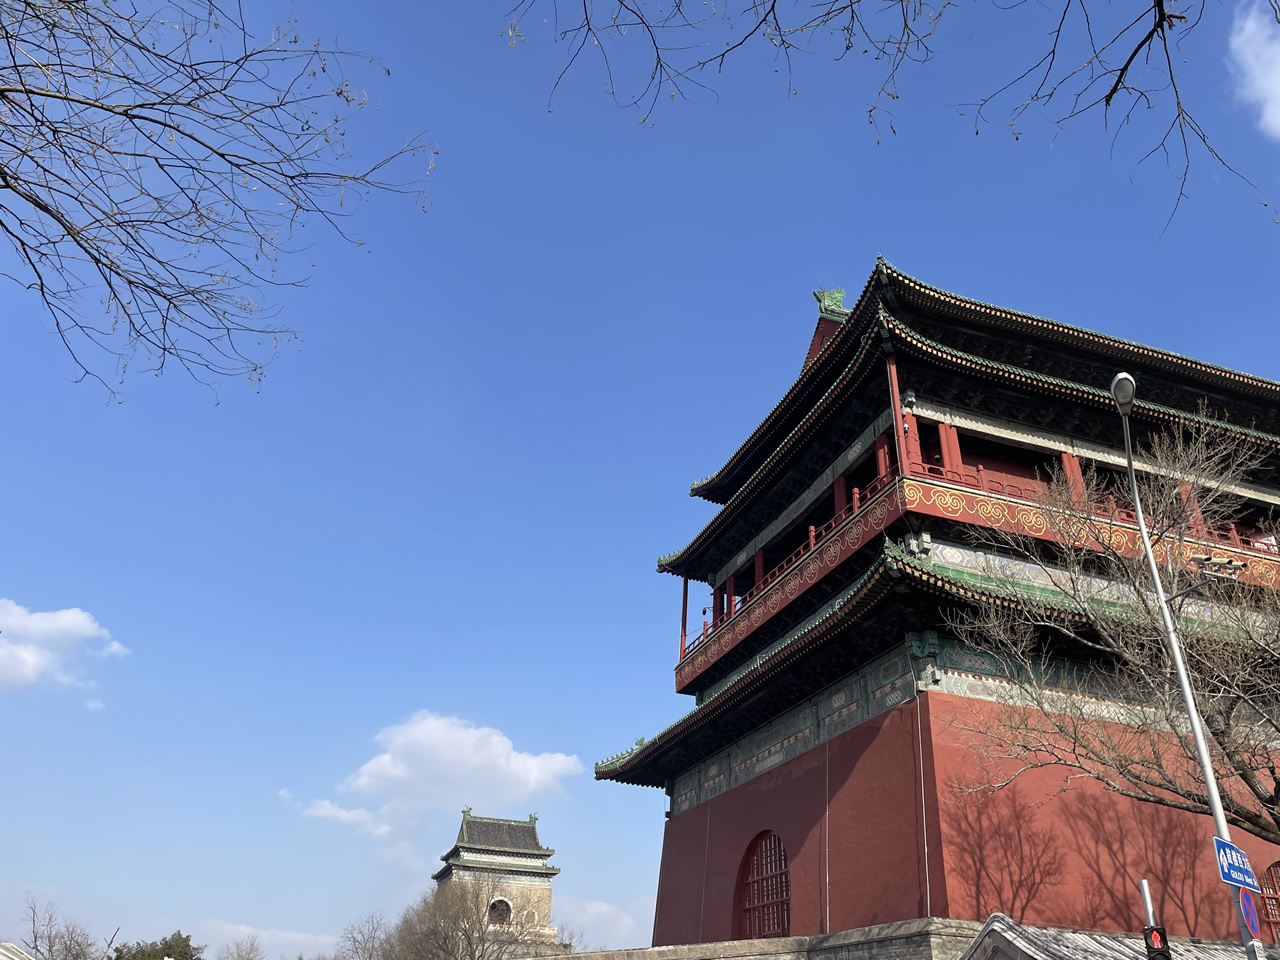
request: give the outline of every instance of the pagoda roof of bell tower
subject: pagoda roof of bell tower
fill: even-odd
[[[461,867],[474,871],[489,872],[502,871],[551,877],[560,872],[558,868],[548,866],[546,860],[555,853],[554,849],[542,847],[538,837],[535,814],[525,820],[516,820],[472,816],[470,808],[465,808],[455,845],[440,857],[446,866],[432,876],[438,880],[444,878],[455,868]]]

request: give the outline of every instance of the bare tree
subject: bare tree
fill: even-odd
[[[25,901],[26,915],[24,925],[29,928],[29,935],[22,937],[23,944],[36,960],[101,960],[110,953],[118,930],[108,939],[101,943],[82,925],[60,916],[53,904],[41,906],[29,894]]]
[[[987,577],[998,586],[987,602],[953,613],[953,626],[965,640],[995,655],[1007,671],[1004,692],[995,706],[975,707],[963,726],[986,761],[987,789],[1000,790],[1033,769],[1062,772],[1062,790],[1077,777],[1096,781],[1110,791],[1135,800],[1205,815],[1210,812],[1148,569],[1138,548],[1122,474],[1101,469],[1085,473],[1083,483],[1056,476],[1040,504],[1047,539],[994,533],[988,541]],[[1192,560],[1225,536],[1252,535],[1252,546],[1275,555],[1276,537],[1266,532],[1267,516],[1245,496],[1260,467],[1277,454],[1262,441],[1252,443],[1203,424],[1156,435],[1145,453],[1141,493],[1166,594],[1172,597],[1183,640],[1185,658],[1212,751],[1228,822],[1269,842],[1280,843],[1280,779],[1276,765],[1280,738],[1280,587],[1272,563],[1185,593],[1204,578]]]
[[[345,927],[338,939],[335,951],[336,960],[383,960],[392,930],[381,913],[370,913]]]
[[[454,880],[443,885],[434,886],[406,909],[390,933],[386,951],[386,960],[507,960],[544,953],[564,953],[567,949],[556,949],[555,940],[546,936],[546,918],[538,916],[532,898],[510,888],[483,880]]]
[[[603,947],[591,946],[587,944],[585,933],[580,929],[561,924],[556,927],[556,942],[568,953],[595,952],[604,951]]]
[[[252,934],[246,937],[237,939],[229,944],[225,944],[216,951],[216,960],[267,960],[267,956],[256,935]]]
[[[686,97],[747,46],[771,50],[793,93],[793,54],[825,51],[836,58],[871,57],[882,65],[879,85],[872,93],[866,113],[876,126],[883,115],[892,132],[891,103],[898,99],[898,76],[903,67],[933,59],[942,22],[962,16],[954,0],[820,0],[812,4],[781,3],[777,0],[727,0],[723,3],[694,5],[677,0],[590,0],[563,4],[558,0],[517,0],[508,31],[512,44],[522,39],[520,19],[545,13],[553,21],[556,38],[569,46],[568,59],[556,85],[585,52],[599,56],[610,94],[623,105],[638,107],[646,121],[664,97]],[[1058,125],[1095,112],[1118,131],[1136,123],[1151,124],[1155,135],[1139,162],[1158,156],[1172,164],[1180,182],[1174,209],[1184,196],[1193,154],[1197,147],[1218,163],[1240,176],[1220,155],[1186,100],[1181,80],[1187,41],[1208,14],[1211,20],[1225,11],[1198,0],[1150,0],[1135,8],[1083,0],[1053,0],[1044,11],[1046,29],[1010,52],[1011,74],[1005,85],[971,103],[976,133],[997,100],[1008,105],[1008,129],[1017,139],[1028,111],[1041,113]],[[619,75],[630,71],[635,54],[644,62],[633,79]],[[1280,24],[1280,0],[1268,0],[1272,14]],[[1029,6],[1016,0],[1001,9]]]
[[[383,176],[389,162],[426,149],[416,138],[390,156],[360,163],[347,147],[347,121],[367,100],[343,71],[367,59],[305,42],[291,22],[255,38],[238,5],[206,0],[0,0],[0,231],[15,254],[0,272],[38,295],[82,375],[105,381],[85,344],[103,348],[116,359],[119,375],[136,359],[157,373],[175,362],[203,381],[237,374],[258,380],[286,329],[273,323],[258,297],[269,287],[299,282],[277,272],[282,255],[298,251],[295,230],[313,219],[344,233],[340,222],[370,189],[420,193],[420,185],[395,183]]]

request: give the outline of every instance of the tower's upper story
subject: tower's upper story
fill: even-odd
[[[1203,532],[1206,544],[1249,563],[1245,578],[1280,588],[1280,551],[1261,529],[1261,519],[1280,506],[1280,387],[1277,383],[1101,334],[956,296],[919,282],[880,260],[854,306],[846,310],[839,291],[818,294],[819,318],[801,374],[782,399],[720,469],[692,486],[691,493],[723,507],[686,547],[659,560],[657,569],[686,578],[686,599],[676,677],[677,690],[704,698],[714,694],[866,575],[889,529],[905,534],[930,526],[912,518],[1036,532],[1035,507],[1050,473],[1080,477],[1083,463],[1116,470],[1124,465],[1120,426],[1108,385],[1116,372],[1127,369],[1139,382],[1132,420],[1139,439],[1178,422],[1205,421],[1207,410],[1225,440],[1248,437],[1262,452],[1262,463],[1238,490],[1245,505],[1235,523]],[[699,629],[687,629],[687,581],[706,583],[713,591],[710,614]]]
[[[445,865],[431,877],[438,882],[446,882],[455,878],[476,879],[491,877],[520,877],[530,880],[548,882],[561,871],[546,862],[556,851],[541,845],[537,834],[536,817],[531,815],[527,820],[513,820],[473,816],[468,807],[463,814],[456,842],[441,858]]]

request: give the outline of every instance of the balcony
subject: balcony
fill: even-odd
[[[941,499],[918,496],[921,490],[955,488],[1033,504],[1041,500],[1047,488],[1044,482],[968,464],[956,469],[913,462],[910,475],[902,479],[894,467],[863,489],[852,488],[847,506],[821,526],[809,526],[807,540],[740,597],[728,596],[725,614],[703,624],[701,633],[683,641],[677,670],[677,689],[682,689],[727,650],[737,645],[817,580],[842,563],[905,512],[914,511],[986,526],[1000,525],[998,519],[975,503],[957,510],[929,508]],[[1258,581],[1276,587],[1279,548],[1275,542],[1241,535],[1232,524],[1203,532],[1198,539],[1236,551],[1258,554],[1272,559]],[[1136,515],[1109,502],[1096,505],[1096,513],[1128,527],[1136,527]],[[901,481],[909,490],[886,496]]]

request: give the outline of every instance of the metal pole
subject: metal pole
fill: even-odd
[[[1140,889],[1146,920],[1146,927],[1152,927],[1157,926],[1148,882],[1145,878],[1140,881]]]
[[[1179,635],[1165,596],[1158,565],[1154,556],[1140,501],[1134,466],[1128,414],[1121,413],[1130,488],[1140,537],[1160,609],[1171,658],[1174,664],[1197,755],[1205,782],[1206,793],[1214,821],[1216,835],[1229,842],[1231,837],[1222,805],[1210,754],[1204,735],[1202,724],[1182,655]],[[1235,910],[1247,956],[1252,960],[1266,960],[1259,941],[1254,941],[1244,922],[1238,901]]]

